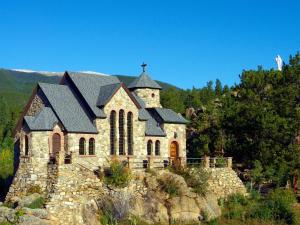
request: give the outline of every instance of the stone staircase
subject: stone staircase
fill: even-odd
[[[102,184],[96,175],[94,174],[92,169],[78,164],[70,164],[66,165],[58,166],[57,177],[56,181],[52,184],[52,188],[48,196],[48,201],[46,207],[49,212],[52,221],[55,221],[55,224],[59,224],[64,225],[70,224],[74,225],[85,224],[84,221],[83,212],[86,204],[90,203],[100,195],[102,191]]]

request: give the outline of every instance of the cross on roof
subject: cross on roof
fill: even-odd
[[[143,72],[145,72],[147,66],[148,65],[143,62],[144,63],[140,66],[143,68]]]

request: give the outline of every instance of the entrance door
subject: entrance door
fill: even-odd
[[[54,157],[59,154],[59,152],[61,149],[61,138],[59,134],[55,133],[54,135],[53,133],[52,142],[52,154]]]
[[[170,157],[172,160],[176,160],[177,159],[179,155],[178,150],[178,143],[175,141],[173,141],[170,145]]]

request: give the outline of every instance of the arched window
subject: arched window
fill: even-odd
[[[59,153],[61,150],[61,138],[60,134],[56,133],[54,133],[52,137],[52,152],[54,156],[59,154]]]
[[[29,136],[25,135],[25,156],[28,156],[29,154],[29,144],[28,137]]]
[[[150,139],[147,143],[147,154],[148,156],[152,155],[152,152],[153,144],[151,140]]]
[[[124,110],[120,110],[119,113],[119,155],[124,155],[125,151],[124,153]]]
[[[132,112],[128,112],[127,117],[127,140],[128,144],[127,142],[128,148],[128,155],[133,155],[133,116]]]
[[[84,138],[80,138],[79,143],[79,155],[85,155],[85,139]]]
[[[95,139],[94,138],[90,138],[89,141],[89,155],[95,155]]]
[[[116,128],[116,113],[115,111],[111,111],[110,118],[110,153],[111,155],[115,155],[116,153],[115,148],[116,142],[115,144],[116,140],[116,136],[115,132]]]
[[[158,156],[160,155],[160,142],[158,139],[155,143],[155,155]]]

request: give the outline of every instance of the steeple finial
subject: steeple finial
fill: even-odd
[[[140,66],[143,68],[143,72],[147,71],[146,70],[147,64],[146,65],[143,61],[143,64]]]

